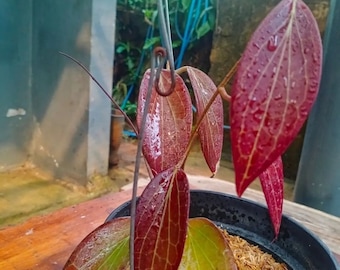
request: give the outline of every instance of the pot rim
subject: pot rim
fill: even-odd
[[[220,208],[216,207],[209,210],[199,209],[195,212],[202,215],[192,215],[192,203],[190,203],[190,217],[197,216],[207,217],[219,226],[226,229],[232,234],[237,234],[249,241],[255,243],[278,259],[284,262],[292,269],[320,269],[309,267],[309,261],[306,259],[312,257],[310,253],[315,250],[319,251],[316,260],[322,260],[320,253],[321,251],[323,258],[327,258],[327,264],[325,269],[339,269],[338,263],[334,255],[321,239],[303,225],[286,215],[282,215],[282,221],[279,235],[277,240],[273,241],[274,235],[267,207],[260,203],[244,198],[240,198],[234,195],[215,191],[199,190],[194,189],[190,191],[190,200],[197,197],[213,197],[220,201],[215,205],[222,207],[223,203],[232,202],[239,202],[236,206],[228,205],[230,213],[224,208]],[[125,202],[112,211],[105,222],[117,217],[125,216],[129,213],[131,201]],[[249,216],[244,216],[244,218],[240,218],[241,222],[239,222],[235,219],[233,224],[233,212],[238,211],[237,209],[243,210]],[[208,217],[220,212],[224,215],[232,215],[229,217],[226,216],[222,222]],[[208,199],[201,203],[201,206],[212,204],[211,200]],[[219,219],[217,215],[215,219]],[[245,221],[245,225],[241,224]],[[258,227],[261,230],[257,231]],[[299,259],[303,260],[301,263]]]

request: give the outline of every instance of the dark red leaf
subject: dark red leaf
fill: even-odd
[[[137,207],[135,237],[135,269],[165,269],[163,270],[177,269],[181,260],[185,242],[187,229],[187,223],[189,212],[189,186],[187,177],[182,169],[176,170],[175,168],[171,168],[158,174],[151,181],[144,191],[139,200]]]
[[[221,156],[223,143],[223,117],[224,119],[222,98],[218,95],[202,121],[198,131],[202,150],[206,161],[212,173],[215,174],[217,170]],[[203,72],[195,68],[187,67],[187,71],[193,88],[196,101],[197,113],[198,119],[202,116],[203,112],[211,98],[216,91],[216,87],[210,77]]]
[[[281,223],[283,199],[284,195],[283,193],[284,185],[283,166],[281,156],[280,156],[263,172],[259,176],[262,188],[267,204],[270,216],[274,228],[275,238],[278,235]]]
[[[300,0],[282,0],[263,21],[253,35],[241,59],[232,89],[232,95],[230,115],[231,119],[231,131],[232,151],[236,177],[237,192],[239,197],[252,181],[286,150],[302,126],[317,95],[321,75],[322,49],[321,41],[316,22],[309,8]]]
[[[145,130],[145,138],[143,142],[143,153],[154,174],[154,175],[160,172],[176,165],[183,156],[187,148],[192,128],[192,105],[190,95],[181,77],[176,74],[176,86],[173,93],[166,97],[160,96],[153,87],[150,107],[148,112]],[[150,70],[146,70],[140,87],[137,114],[137,123],[140,130],[142,114],[144,110],[144,105],[148,86],[150,78]],[[170,88],[171,82],[170,72],[167,70],[163,70],[160,77],[159,86],[165,92]]]

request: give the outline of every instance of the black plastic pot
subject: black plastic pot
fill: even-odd
[[[290,269],[299,270],[320,270],[322,269],[333,270],[340,269],[333,255],[327,247],[315,236],[305,228],[286,216],[283,216],[280,232],[277,240],[273,241],[274,237],[272,226],[269,217],[267,208],[261,205],[248,200],[225,194],[207,191],[190,191],[190,217],[206,217],[213,221],[219,226],[225,228],[229,233],[238,235],[251,242],[257,244],[260,248],[273,255],[277,260],[285,263]],[[123,204],[111,213],[107,219],[107,221],[117,217],[128,216],[130,212],[130,201]]]

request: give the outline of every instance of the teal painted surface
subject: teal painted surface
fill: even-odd
[[[92,1],[86,0],[75,0],[77,1],[61,0],[57,1],[51,0],[35,0],[33,4],[33,79],[34,111],[38,122],[41,122],[51,103],[63,71],[67,66],[73,69],[77,69],[71,62],[59,54],[60,51],[70,54],[88,67],[90,59],[90,31],[88,27],[86,35],[77,45],[77,38],[83,26],[91,24],[91,5]],[[72,89],[65,89],[65,95],[72,95]],[[80,80],[87,78],[85,76],[78,78],[83,74],[79,74],[77,79]]]
[[[72,178],[84,183],[95,173],[106,174],[108,165],[111,103],[90,80],[88,75],[70,60],[59,54],[59,50],[69,54],[83,63],[102,83],[110,92],[112,81],[116,0],[13,0],[0,2],[0,171],[29,161],[56,178]],[[9,109],[21,109],[24,115],[5,117]]]
[[[308,122],[297,179],[294,199],[298,202],[324,211],[340,217],[340,171],[339,169],[340,157],[340,58],[339,50],[340,46],[340,1],[333,0],[331,3],[331,9],[324,39],[324,65],[321,85],[317,101],[313,109]]]
[[[91,53],[90,70],[95,77],[108,92],[111,93],[112,85],[114,53],[116,14],[116,0],[95,0],[92,6],[92,17],[96,19],[92,21],[91,30]],[[90,81],[89,127],[88,132],[87,175],[92,175],[94,172],[102,174],[107,172],[108,168],[108,162],[110,134],[111,114],[111,101],[107,98],[93,81]]]
[[[33,111],[37,121],[34,138],[33,163],[52,173],[55,178],[62,178],[66,176],[77,179],[86,179],[87,145],[88,115],[89,85],[89,78],[72,62],[59,54],[59,51],[65,52],[71,55],[88,67],[90,60],[90,49],[91,35],[90,30],[91,20],[92,0],[75,0],[71,1],[65,0],[34,0],[33,5],[33,47],[32,60],[33,80],[32,84],[33,106]]]
[[[30,84],[31,62],[31,31],[32,1],[28,0],[12,0],[10,1],[0,1],[0,170],[18,165],[26,161],[29,151],[29,147],[32,134],[32,120],[31,99]],[[10,109],[16,110],[20,108],[25,115],[9,117],[6,116]]]
[[[33,108],[38,122],[34,138],[35,151],[32,159],[39,167],[46,168],[57,178],[71,177],[85,183],[89,177],[96,173],[106,174],[108,166],[110,111],[111,105],[109,101],[92,82],[87,74],[74,63],[57,52],[61,51],[67,53],[83,63],[104,86],[110,91],[112,83],[112,73],[114,38],[115,0],[58,0],[35,0],[33,6],[33,39],[35,43],[33,47]]]

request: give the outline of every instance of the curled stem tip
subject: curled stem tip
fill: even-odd
[[[226,75],[223,79],[221,83],[217,86],[217,90],[222,98],[227,101],[229,102],[231,101],[231,97],[227,92],[225,88],[227,84],[231,79],[232,77],[235,73],[237,69],[238,65],[240,61],[239,59],[233,66],[229,72]]]
[[[168,96],[172,94],[174,90],[176,84],[175,79],[175,73],[174,69],[170,64],[171,79],[171,83],[170,88],[165,91],[163,91],[159,85],[159,84],[161,73],[167,59],[167,52],[165,48],[161,47],[156,47],[154,50],[154,58],[158,65],[158,67],[156,71],[155,80],[155,88],[158,94],[162,96]]]

